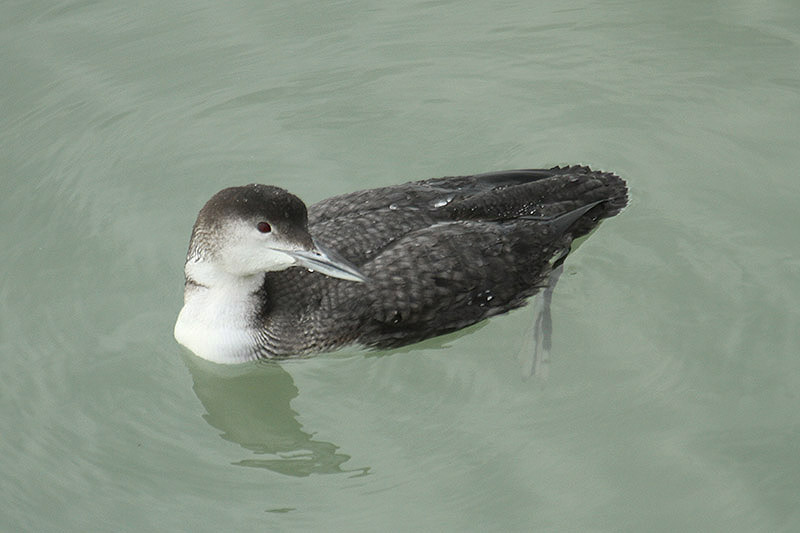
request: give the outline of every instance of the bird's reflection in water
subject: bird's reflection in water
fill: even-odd
[[[210,425],[221,431],[221,437],[254,452],[252,456],[233,463],[239,466],[263,468],[282,474],[301,477],[313,474],[347,473],[366,476],[370,468],[346,469],[341,466],[351,458],[346,454],[337,452],[338,446],[332,443],[313,439],[311,433],[304,431],[297,419],[298,413],[291,409],[290,403],[299,393],[290,374],[277,364],[265,363],[254,363],[229,367],[214,365],[187,355],[186,363],[193,377],[195,392],[206,410],[204,418]]]

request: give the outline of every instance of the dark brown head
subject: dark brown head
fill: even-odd
[[[302,265],[332,276],[361,281],[364,277],[351,266],[329,256],[313,240],[308,230],[307,207],[299,198],[283,189],[268,185],[252,184],[244,186],[227,188],[215,194],[200,211],[193,229],[187,259],[187,277],[192,269],[208,273],[215,272],[220,275],[249,276],[268,271],[282,270],[295,265]]]

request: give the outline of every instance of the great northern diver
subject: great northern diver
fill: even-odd
[[[426,180],[350,193],[324,200],[307,208],[299,198],[278,187],[256,184],[227,188],[214,195],[200,211],[192,232],[185,268],[184,304],[174,329],[175,338],[199,357],[219,363],[299,356],[333,350],[351,344],[377,348],[393,348],[451,332],[520,306],[544,285],[569,252],[572,240],[588,233],[603,219],[617,214],[627,203],[627,186],[619,176],[578,166],[536,170],[516,170]]]

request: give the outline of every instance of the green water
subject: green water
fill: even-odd
[[[0,531],[795,531],[800,529],[800,243],[800,3],[789,1],[679,2],[567,2],[53,2],[0,3],[0,485]],[[553,300],[554,342],[551,363],[532,379],[524,371],[531,335],[531,308],[520,309],[469,331],[390,353],[345,352],[287,364],[219,370],[184,353],[171,337],[182,296],[182,266],[191,226],[201,203],[222,187],[256,181],[283,186],[310,202],[343,192],[426,177],[582,162],[627,178],[633,201],[621,215],[606,222],[570,258]]]

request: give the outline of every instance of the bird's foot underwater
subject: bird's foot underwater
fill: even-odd
[[[551,309],[552,295],[559,278],[563,272],[563,262],[561,262],[551,271],[546,287],[533,298],[533,307],[534,313],[532,343],[527,341],[520,353],[522,364],[522,372],[524,378],[536,377],[542,379],[546,378],[551,357],[552,341],[552,320]]]

